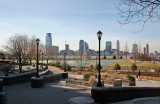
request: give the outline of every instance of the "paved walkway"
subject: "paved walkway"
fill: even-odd
[[[61,80],[63,81],[58,81],[54,83],[46,83],[44,87],[42,88],[31,88],[30,86],[30,82],[18,84],[16,84],[9,86],[5,86],[4,88],[6,92],[7,90],[8,98],[8,103],[6,104],[67,104],[68,99],[72,97],[81,96],[85,96],[90,97],[90,91],[89,91],[82,89],[77,89],[65,86],[65,84],[64,86],[65,80]]]
[[[89,97],[91,96],[91,92],[87,90],[83,89],[72,88],[67,86],[65,86],[65,79],[52,83],[45,83],[44,87],[42,88],[31,88],[30,86],[30,82],[17,84],[12,85],[8,86],[4,86],[4,90],[8,93],[8,103],[6,104],[67,104],[68,99],[69,99],[73,97],[85,96]],[[141,81],[136,81],[136,85],[140,87],[160,87],[160,82],[156,81],[148,80],[139,80]],[[48,69],[53,73],[51,74],[56,74],[60,73],[60,72],[51,68]],[[69,77],[84,77],[81,75],[69,75]],[[117,103],[120,104],[122,103]],[[124,104],[123,102],[122,104]]]

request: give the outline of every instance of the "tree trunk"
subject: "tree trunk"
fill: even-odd
[[[20,57],[19,60],[19,72],[22,73],[22,61],[21,63],[22,59]]]

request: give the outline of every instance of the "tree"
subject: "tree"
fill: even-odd
[[[122,19],[120,22],[120,23],[125,24],[131,23],[135,23],[139,22],[142,23],[142,31],[146,21],[147,23],[150,19],[151,22],[160,22],[160,11],[159,13],[160,5],[160,0],[121,0],[121,4],[120,2],[118,9],[120,10]],[[123,7],[123,11],[122,9]]]
[[[47,57],[45,57],[47,61],[47,66],[48,64],[48,62],[54,54],[53,49],[53,47],[51,46],[45,46],[46,51],[45,49],[45,56]]]
[[[121,69],[121,66],[117,63],[116,63],[114,68],[116,71]]]
[[[137,70],[137,66],[134,62],[131,67],[132,71],[135,72],[133,71]]]
[[[88,67],[89,70],[93,70],[94,68],[93,64],[90,64]]]
[[[17,60],[18,58],[19,66],[19,72],[22,73],[22,60],[26,60],[24,59],[28,56],[26,56],[28,52],[28,37],[25,35],[20,34],[16,34],[12,36],[8,39],[6,47],[5,45],[4,47],[8,53],[13,55],[16,56]]]
[[[99,70],[99,64],[96,64],[95,69],[96,71]],[[100,64],[100,69],[102,69],[102,66]]]
[[[6,58],[3,52],[1,53],[0,54],[0,60],[1,58],[3,62]]]
[[[29,47],[28,58],[30,62],[30,64],[32,64],[32,60],[35,59],[36,61],[36,50],[35,52],[36,48],[36,37],[34,36],[30,39],[29,40]]]
[[[120,58],[121,59],[123,59],[122,54]]]
[[[114,54],[113,59],[116,59],[116,55],[115,56]]]

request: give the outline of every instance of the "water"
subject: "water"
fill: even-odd
[[[95,65],[99,63],[99,61],[82,61],[82,64],[86,66],[90,65],[91,64]],[[81,65],[81,61],[67,61],[66,63],[72,66],[78,66],[78,64]],[[101,66],[115,64],[113,63],[117,63],[119,62],[109,61],[101,61]]]

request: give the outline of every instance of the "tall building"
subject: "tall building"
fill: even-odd
[[[53,46],[53,50],[55,54],[59,54],[59,46]]]
[[[120,45],[119,40],[117,40],[117,44],[116,47],[117,45],[116,52],[119,59],[120,53]]]
[[[69,44],[66,44],[65,46],[65,50],[68,51],[69,49]]]
[[[146,54],[146,48],[144,46],[144,54]]]
[[[137,44],[133,44],[132,52],[133,54],[137,54],[138,52],[138,45]]]
[[[150,45],[146,44],[146,54],[149,55],[149,46]]]
[[[111,53],[112,51],[112,45],[111,41],[106,41],[106,51],[107,53]]]
[[[80,40],[79,45],[79,50],[80,52],[84,52],[84,43],[85,45],[84,40]]]
[[[51,33],[47,33],[46,36],[46,46],[52,46],[52,34]]]
[[[87,42],[85,42],[84,45],[84,52],[90,51],[89,50],[89,46]]]

